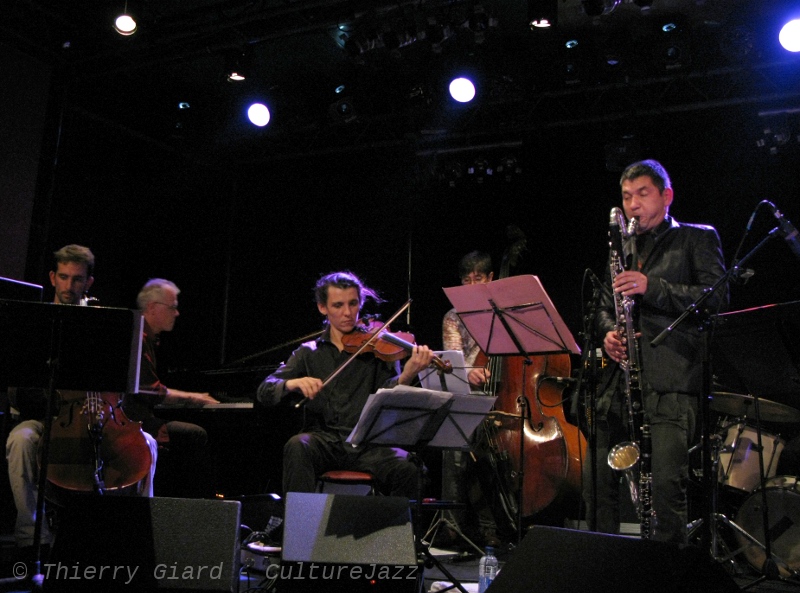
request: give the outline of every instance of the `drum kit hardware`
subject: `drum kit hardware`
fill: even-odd
[[[780,578],[800,586],[800,482],[796,476],[776,476],[778,461],[785,445],[784,439],[763,429],[760,421],[775,423],[800,423],[800,411],[787,405],[749,395],[720,391],[711,394],[710,409],[720,414],[717,432],[711,436],[712,458],[712,475],[716,476],[711,503],[712,528],[711,533],[712,555],[716,561],[737,567],[734,558],[741,554],[753,568],[770,578]],[[735,521],[717,511],[718,492],[720,485],[724,492],[747,497],[735,513]],[[719,535],[718,527],[724,524],[731,532],[732,538],[726,540]],[[689,525],[690,532],[694,532],[704,520],[700,519]],[[735,542],[736,549],[730,550],[729,543]],[[767,563],[767,551],[772,558]]]
[[[712,393],[710,408],[727,416],[740,417],[753,417],[755,400],[753,396],[721,391]],[[759,412],[761,421],[767,422],[790,423],[800,422],[800,411],[787,405],[764,399],[759,396]]]

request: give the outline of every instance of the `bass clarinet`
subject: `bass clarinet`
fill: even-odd
[[[641,369],[639,351],[633,318],[634,301],[632,297],[613,292],[616,321],[615,328],[618,335],[627,345],[627,358],[619,364],[624,374],[624,393],[627,406],[630,441],[621,443],[612,448],[608,455],[608,464],[612,469],[624,472],[640,524],[641,538],[650,539],[655,526],[655,514],[652,507],[651,432],[644,416],[640,375]],[[610,268],[612,283],[624,269],[624,244],[634,238],[639,219],[631,218],[626,228],[624,214],[620,208],[616,207],[611,210],[609,224]],[[635,475],[638,464],[638,481]]]

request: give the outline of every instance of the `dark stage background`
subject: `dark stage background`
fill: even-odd
[[[619,204],[618,167],[605,156],[608,142],[620,134],[620,124],[586,124],[528,134],[517,147],[491,147],[448,154],[416,154],[413,148],[347,152],[232,166],[197,164],[175,153],[68,112],[64,120],[48,218],[44,218],[48,196],[39,196],[34,227],[43,231],[31,241],[27,281],[49,284],[46,275],[52,251],[71,241],[90,246],[97,256],[96,281],[91,293],[107,306],[133,306],[136,292],[149,277],[167,277],[181,287],[181,316],[173,333],[163,338],[161,366],[169,370],[209,368],[239,360],[319,329],[321,323],[310,290],[320,274],[350,268],[381,293],[386,303],[368,308],[387,317],[410,297],[414,299],[407,320],[419,342],[441,347],[440,322],[449,304],[440,288],[458,283],[455,266],[465,252],[478,248],[492,253],[496,270],[508,243],[505,228],[516,223],[527,236],[527,249],[513,273],[538,275],[580,344],[584,301],[583,273],[587,267],[602,276],[607,256],[607,221],[610,208]],[[800,225],[800,184],[797,148],[771,156],[755,147],[761,130],[751,107],[738,107],[653,117],[629,123],[642,148],[635,157],[659,159],[671,173],[676,197],[670,212],[680,221],[713,224],[721,234],[726,260],[729,264],[757,202],[769,198],[792,221]],[[731,310],[800,299],[799,264],[783,240],[773,239],[746,265],[756,272],[746,285],[732,288]],[[471,162],[480,156],[493,159],[513,152],[522,170],[509,179],[496,174],[479,184],[465,176],[451,185],[438,174],[451,161]],[[760,210],[740,256],[754,246],[776,223],[766,208]],[[290,346],[247,360],[248,364],[277,364],[292,350]]]
[[[773,155],[755,146],[763,131],[755,107],[745,105],[606,122],[547,127],[486,146],[421,152],[415,146],[345,150],[251,162],[200,160],[67,107],[59,128],[52,111],[43,145],[29,244],[12,246],[28,253],[25,280],[46,285],[46,300],[53,298],[47,276],[53,251],[70,242],[88,245],[98,258],[91,293],[105,306],[133,307],[138,289],[151,277],[171,278],[181,289],[181,314],[174,331],[163,336],[158,366],[175,388],[215,389],[183,371],[276,365],[294,349],[293,340],[320,329],[322,321],[313,302],[312,288],[319,275],[349,268],[380,292],[386,302],[366,309],[388,317],[410,297],[414,302],[397,329],[411,329],[418,342],[441,348],[441,318],[449,306],[441,287],[457,284],[456,264],[463,254],[476,248],[492,253],[496,273],[508,244],[507,225],[516,224],[527,237],[527,247],[512,274],[537,274],[580,345],[584,304],[590,296],[582,278],[587,267],[600,276],[605,273],[609,209],[620,204],[618,180],[621,166],[638,158],[657,158],[671,171],[676,197],[670,212],[680,221],[712,224],[721,234],[726,262],[730,263],[756,204],[769,198],[792,221],[800,225],[800,185],[797,144],[789,143]],[[279,409],[253,418],[215,418],[222,426],[210,429],[215,440],[217,489],[227,495],[279,491],[281,443],[299,427],[299,415]],[[773,239],[746,265],[756,272],[747,284],[733,287],[730,310],[800,300],[800,264],[783,240]],[[519,173],[486,176],[481,184],[467,174],[456,180],[444,174],[457,162],[466,165],[484,158],[495,164],[508,155],[518,160]],[[740,256],[753,247],[776,223],[767,209],[760,209]],[[622,135],[632,136],[639,148],[621,158],[611,149]],[[426,458],[436,490],[436,456]],[[763,347],[745,356],[770,357]],[[187,418],[205,423],[209,418]]]

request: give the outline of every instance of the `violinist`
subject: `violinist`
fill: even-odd
[[[348,470],[369,472],[374,476],[378,489],[390,495],[412,498],[416,496],[417,472],[415,465],[409,461],[407,452],[396,448],[373,446],[354,448],[345,442],[358,420],[369,395],[381,388],[390,388],[399,384],[410,385],[417,380],[417,374],[431,364],[434,355],[427,346],[413,346],[410,357],[401,370],[399,361],[391,362],[382,360],[372,353],[349,354],[344,346],[348,336],[359,330],[359,314],[367,298],[380,302],[377,294],[352,273],[345,271],[324,275],[316,284],[314,291],[318,311],[324,317],[325,327],[319,338],[299,346],[285,363],[263,381],[257,391],[258,400],[265,405],[276,405],[284,400],[305,402],[306,421],[303,432],[290,438],[284,447],[283,464],[283,491],[288,492],[315,492],[317,476],[331,470]],[[323,389],[323,382],[341,367],[341,371]]]
[[[474,450],[471,455],[464,451],[447,450],[443,451],[442,483],[442,498],[467,503],[469,517],[457,517],[457,522],[467,524],[461,528],[468,533],[477,528],[478,532],[476,539],[480,539],[483,545],[498,546],[502,543],[497,536],[497,526],[484,490],[492,490],[490,484],[481,484],[481,478],[487,479],[492,472],[484,466],[479,452]],[[454,308],[445,313],[442,325],[443,349],[448,350],[457,350],[462,351],[468,370],[468,378],[472,392],[483,390],[489,375],[489,369],[477,363],[482,352],[456,313]],[[460,260],[458,270],[461,285],[469,285],[489,283],[493,280],[492,260],[489,254],[478,251],[471,251]],[[468,525],[477,521],[477,525]]]
[[[44,419],[47,403],[47,396],[42,390],[17,388],[13,404],[19,413],[19,423],[10,431],[6,444],[6,456],[8,464],[9,479],[17,513],[15,529],[15,538],[20,560],[33,559],[34,533],[38,491],[38,469],[37,452],[44,429]],[[54,253],[54,268],[48,273],[54,290],[53,304],[78,305],[86,302],[86,294],[94,281],[93,273],[95,257],[89,248],[73,244],[65,246]],[[151,471],[140,486],[140,494],[152,496],[152,480],[155,470],[157,449],[154,439],[145,435],[151,454]],[[46,521],[42,521],[41,542],[45,546],[51,543],[52,537]]]

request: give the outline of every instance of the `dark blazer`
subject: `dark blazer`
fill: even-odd
[[[640,344],[642,376],[656,392],[674,392],[700,394],[702,390],[702,339],[697,318],[688,318],[656,348],[649,344],[683,312],[685,308],[694,302],[725,273],[721,244],[716,230],[709,226],[680,223],[668,216],[666,221],[654,231],[654,245],[641,271],[649,279],[645,295],[637,295],[638,323],[641,333]],[[597,330],[600,341],[615,327],[615,309],[611,293],[604,291],[597,317]],[[728,294],[726,288],[722,288],[704,303],[704,309],[712,314],[717,312],[720,306],[727,304]],[[606,278],[610,283],[610,270]]]

